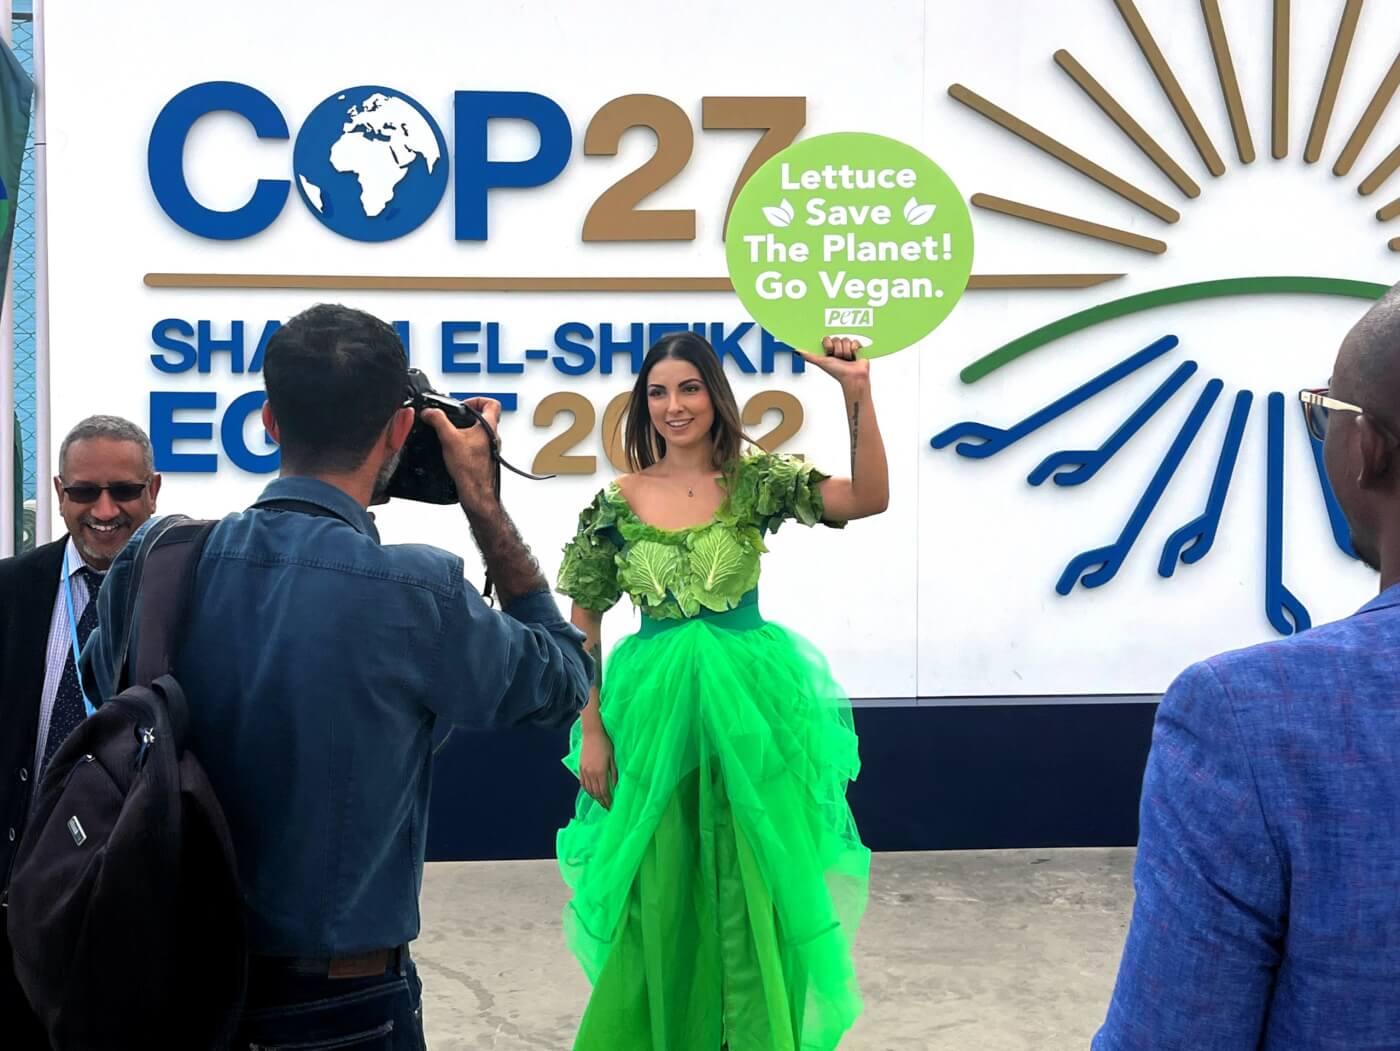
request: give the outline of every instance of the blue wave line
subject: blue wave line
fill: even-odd
[[[1077,581],[1087,588],[1095,588],[1106,584],[1117,574],[1212,410],[1223,388],[1223,381],[1213,378],[1206,385],[1145,489],[1114,544],[1084,552],[1072,559],[1057,582],[1056,589],[1061,596],[1069,594]]]
[[[1159,576],[1172,577],[1178,561],[1189,565],[1201,561],[1213,547],[1235,468],[1243,435],[1251,410],[1253,395],[1251,391],[1243,390],[1237,393],[1204,512],[1173,533],[1165,543],[1158,567]]]
[[[973,421],[965,421],[953,425],[931,438],[930,443],[934,449],[941,449],[954,442],[959,442],[954,451],[964,457],[981,459],[990,457],[1068,412],[1177,346],[1179,341],[1175,335],[1167,335],[1132,355],[1009,428],[999,428]]]
[[[1175,394],[1198,368],[1196,361],[1186,361],[1179,366],[1108,438],[1099,448],[1092,450],[1064,450],[1051,454],[1028,475],[1029,484],[1037,486],[1053,476],[1054,483],[1059,486],[1079,485],[1091,479]]]
[[[1323,455],[1323,443],[1319,441],[1308,431],[1307,435],[1318,477],[1322,496],[1329,520],[1335,543],[1342,552],[1353,559],[1358,558],[1351,539],[1350,529],[1327,475]],[[1302,406],[1305,417],[1307,408]]]
[[[1268,398],[1266,549],[1265,612],[1270,622],[1279,633],[1286,636],[1304,631],[1311,627],[1310,615],[1304,605],[1283,583],[1284,474],[1285,462],[1284,435],[1284,394],[1273,391]]]

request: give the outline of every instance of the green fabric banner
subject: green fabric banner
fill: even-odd
[[[0,276],[8,270],[14,227],[19,183],[29,125],[34,88],[33,82],[8,46],[0,40]],[[13,453],[15,520],[13,524],[16,552],[22,547],[23,499],[23,458],[20,429],[15,416]],[[13,404],[12,390],[2,402]],[[0,317],[0,324],[10,324],[12,319]],[[0,450],[0,455],[7,455],[10,450]]]
[[[34,87],[33,82],[8,46],[0,40],[0,232],[0,272],[8,267],[14,227],[17,195],[29,126]]]

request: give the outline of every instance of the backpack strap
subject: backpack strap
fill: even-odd
[[[144,539],[135,561],[127,596],[126,630],[117,659],[118,693],[131,683],[146,685],[171,671],[188,619],[186,612],[193,592],[197,563],[210,533],[217,523],[176,515],[163,517]],[[130,650],[133,632],[137,638],[134,657]]]
[[[151,550],[164,532],[187,518],[181,515],[169,515],[155,520],[145,534],[135,556],[121,622],[124,626],[113,661],[113,694],[120,693],[129,683],[127,660],[132,636],[134,632],[140,581],[143,577],[146,560]]]

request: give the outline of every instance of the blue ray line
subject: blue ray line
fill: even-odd
[[[1070,561],[1056,585],[1057,592],[1063,596],[1071,592],[1076,582],[1081,582],[1085,588],[1096,588],[1109,582],[1119,571],[1215,404],[1223,388],[1223,381],[1212,378],[1206,385],[1144,491],[1114,544],[1083,552]]]
[[[963,457],[983,459],[993,456],[1017,441],[1073,409],[1150,362],[1176,347],[1180,341],[1173,334],[1163,337],[1009,428],[999,428],[973,421],[960,422],[949,427],[932,438],[930,443],[934,449],[941,449],[954,442],[959,442],[954,451]]]
[[[1243,389],[1237,394],[1204,513],[1174,532],[1165,543],[1158,568],[1159,576],[1171,578],[1179,561],[1188,565],[1201,561],[1213,547],[1233,475],[1246,424],[1251,410],[1253,393]]]
[[[1286,636],[1307,630],[1311,625],[1309,613],[1302,603],[1283,583],[1284,472],[1285,462],[1284,437],[1284,394],[1273,391],[1268,399],[1266,550],[1265,612],[1270,622],[1279,633]]]
[[[1082,484],[1092,478],[1170,399],[1198,368],[1196,361],[1188,361],[1181,364],[1117,429],[1097,450],[1064,450],[1052,454],[1040,463],[1028,476],[1028,483],[1037,486],[1052,476],[1056,485],[1069,486]]]
[[[1316,439],[1309,430],[1307,434],[1321,488],[1322,495],[1329,519],[1335,543],[1343,553],[1352,558],[1358,558],[1352,542],[1349,526],[1341,509],[1327,475],[1323,458],[1323,443]],[[1302,406],[1306,430],[1306,406]]]

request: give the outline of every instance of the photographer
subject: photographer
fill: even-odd
[[[229,822],[247,909],[250,962],[248,1001],[235,1046],[342,1046],[334,1042],[379,1035],[378,1048],[422,1049],[421,990],[406,944],[417,936],[434,726],[438,718],[472,729],[532,721],[563,726],[587,701],[590,669],[581,634],[562,618],[536,563],[497,498],[487,428],[456,429],[440,410],[424,410],[504,609],[498,613],[465,581],[460,557],[426,545],[382,545],[367,507],[383,498],[416,417],[404,401],[408,375],[404,350],[392,328],[372,316],[340,306],[317,305],[295,317],[272,336],[266,351],[264,424],[282,448],[282,472],[252,508],[220,521],[210,536],[198,569],[190,622],[174,671],[190,699],[190,747],[203,763]],[[111,695],[113,643],[119,640],[137,537],[115,562],[101,594],[101,625],[83,659],[106,697]],[[469,403],[495,430],[500,405],[479,398]]]

